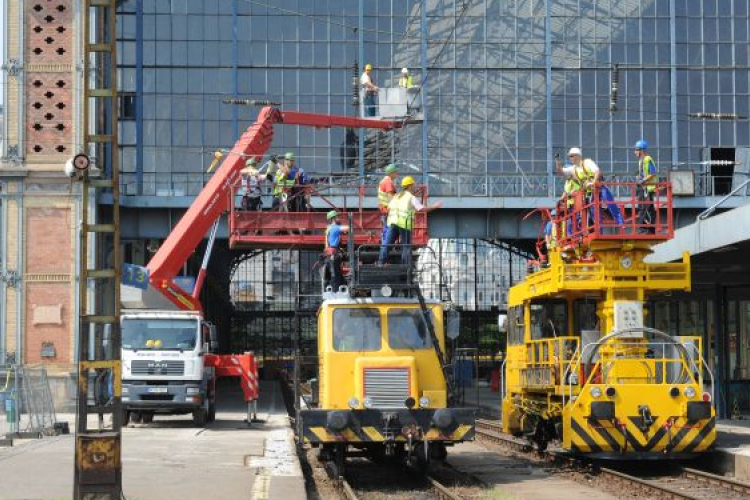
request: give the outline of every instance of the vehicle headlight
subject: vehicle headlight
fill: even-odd
[[[188,394],[197,394],[200,392],[200,388],[196,387],[187,387],[186,392]]]
[[[696,394],[696,390],[692,387],[687,387],[686,389],[685,387],[684,393],[685,397],[690,398],[694,398]]]
[[[352,409],[356,409],[359,407],[360,403],[359,399],[356,397],[350,397],[348,401],[348,406]]]
[[[591,387],[590,393],[593,398],[597,398],[601,397],[602,393],[601,389],[598,387],[593,387],[592,389]]]
[[[363,400],[363,404],[365,408],[369,408],[368,409],[373,407],[373,402],[371,398],[369,397],[365,397]]]
[[[426,396],[422,396],[421,398],[420,396],[419,403],[420,407],[426,408],[429,407],[430,403],[430,399]]]
[[[384,297],[391,297],[391,296],[393,292],[391,288],[391,287],[386,284],[381,289],[381,295]]]

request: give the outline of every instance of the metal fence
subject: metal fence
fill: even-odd
[[[454,172],[436,172],[427,175],[430,195],[442,197],[533,198],[556,196],[563,192],[564,179],[557,175],[550,178],[547,174],[523,174],[519,173],[485,174]],[[171,172],[122,173],[120,179],[122,196],[149,196],[162,197],[197,196],[212,174],[204,172]],[[377,174],[367,175],[361,181],[355,172],[336,174],[311,172],[310,174],[320,191],[329,196],[351,196],[353,200],[358,196],[360,184],[376,184],[379,179]],[[729,193],[739,177],[730,175],[714,175],[695,171],[693,178],[695,191],[694,196],[723,196]],[[634,182],[636,176],[629,173],[606,173],[607,181],[623,183]],[[750,188],[737,192],[734,196],[750,196]],[[405,175],[421,176],[420,172],[403,171]],[[272,187],[270,181],[265,187],[269,194]],[[666,180],[668,175],[661,175]]]
[[[11,444],[14,437],[41,437],[56,433],[55,426],[57,419],[52,395],[46,369],[40,366],[28,366],[9,365],[0,367],[0,444]]]
[[[230,294],[234,308],[232,324],[232,351],[254,350],[261,360],[289,358],[294,355],[294,335],[299,320],[301,332],[301,347],[306,356],[317,351],[315,312],[321,301],[321,278],[317,269],[320,252],[289,250],[262,250],[248,255],[247,259],[237,266],[231,280]],[[504,341],[497,327],[497,315],[506,305],[508,288],[525,276],[527,259],[509,247],[481,240],[465,239],[433,240],[426,248],[418,251],[419,257],[415,265],[424,296],[449,302],[461,312],[461,334],[450,348],[472,347],[478,348],[483,359],[490,359],[498,353]],[[489,380],[489,369],[480,368],[480,378]]]

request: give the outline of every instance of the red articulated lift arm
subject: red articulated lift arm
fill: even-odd
[[[388,130],[401,127],[401,122],[288,111],[284,112],[272,106],[262,108],[257,119],[238,140],[232,150],[225,159],[148,264],[151,286],[163,294],[180,309],[191,310],[202,310],[199,300],[174,284],[173,280],[214,223],[229,209],[229,199],[233,186],[237,183],[246,158],[252,156],[262,158],[269,148],[273,138],[273,125],[280,124],[310,126],[320,128],[340,127],[381,129]]]

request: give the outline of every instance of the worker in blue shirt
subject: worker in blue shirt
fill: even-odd
[[[340,224],[338,211],[332,210],[327,213],[327,219],[329,223],[325,235],[325,246],[324,253],[326,261],[326,266],[329,271],[330,279],[329,283],[332,291],[336,292],[343,283],[342,260],[341,250],[342,240],[342,235],[348,232],[348,226]]]

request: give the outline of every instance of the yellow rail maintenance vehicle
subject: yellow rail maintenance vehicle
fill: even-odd
[[[541,449],[553,441],[567,451],[596,458],[632,459],[687,458],[711,450],[716,439],[713,377],[704,360],[700,337],[672,336],[644,325],[644,304],[649,295],[669,290],[690,291],[690,260],[687,252],[678,263],[649,263],[644,260],[651,252],[652,245],[673,237],[671,184],[662,182],[651,198],[644,196],[636,184],[610,184],[606,187],[596,184],[591,193],[577,192],[570,207],[563,199],[555,213],[543,210],[548,219],[544,252],[531,265],[526,279],[510,289],[506,324],[508,341],[502,400],[502,423],[505,433],[525,435]]]
[[[425,300],[408,267],[394,264],[383,267],[362,264],[359,249],[352,260],[349,285],[338,292],[327,292],[317,314],[318,334],[318,365],[317,390],[313,389],[312,404],[299,411],[298,434],[303,442],[320,449],[319,456],[342,474],[346,457],[355,454],[377,460],[387,457],[400,458],[418,468],[425,468],[431,461],[446,458],[446,447],[474,438],[475,409],[452,407],[450,370],[446,362],[444,316],[451,316],[456,311],[446,310],[439,300]],[[449,324],[457,326],[457,321],[449,320]]]

